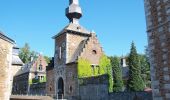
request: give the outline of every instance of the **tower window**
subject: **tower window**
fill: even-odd
[[[72,93],[73,89],[72,90],[72,86],[69,87],[70,93]]]
[[[50,91],[52,91],[52,87],[50,87]]]
[[[82,27],[77,27],[77,30],[80,30],[81,28]]]
[[[59,59],[61,59],[61,47],[59,47]]]
[[[92,50],[92,54],[97,54],[97,51],[96,50]]]

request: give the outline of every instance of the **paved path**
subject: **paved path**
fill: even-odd
[[[19,95],[11,95],[10,98],[10,100],[52,100],[54,99],[48,96],[33,96]]]

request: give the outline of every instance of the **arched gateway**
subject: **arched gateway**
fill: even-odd
[[[64,83],[63,78],[60,77],[58,80],[58,92],[57,92],[59,100],[60,99],[62,99],[64,95]]]

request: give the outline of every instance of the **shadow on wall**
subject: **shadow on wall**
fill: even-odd
[[[143,91],[141,92],[124,92],[110,93],[109,96],[109,100],[153,100],[152,96],[152,92],[147,92]]]

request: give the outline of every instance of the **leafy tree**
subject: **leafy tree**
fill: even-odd
[[[131,48],[131,50],[129,56],[129,60],[128,58],[129,62],[129,78],[128,82],[127,86],[128,84],[128,89],[131,91],[143,91],[144,89],[144,83],[141,76],[141,69],[138,56],[135,45],[132,41]]]
[[[108,74],[109,78],[109,92],[112,92],[113,90],[113,82],[112,69],[110,60],[106,55],[102,55],[101,59],[100,57],[99,68],[100,66],[99,70],[99,74],[102,74],[100,75],[104,74]]]
[[[30,53],[29,61],[31,61],[31,59],[35,59],[38,58],[38,52],[32,51]]]
[[[113,90],[114,92],[118,92],[123,90],[123,85],[122,72],[120,65],[120,61],[119,57],[115,57],[117,56],[113,57],[110,57],[111,61],[112,68],[113,72]]]
[[[51,58],[47,56],[44,56],[45,61],[46,59],[47,64],[51,62],[50,61]]]
[[[28,63],[28,62],[32,60],[30,59],[36,59],[38,57],[38,53],[34,51],[32,51],[31,52],[30,47],[28,43],[25,43],[24,47],[20,49],[19,56],[23,62],[24,63]]]
[[[24,47],[20,49],[19,56],[23,62],[24,63],[26,63],[30,61],[30,53],[31,55],[29,44],[27,43],[25,43]]]

